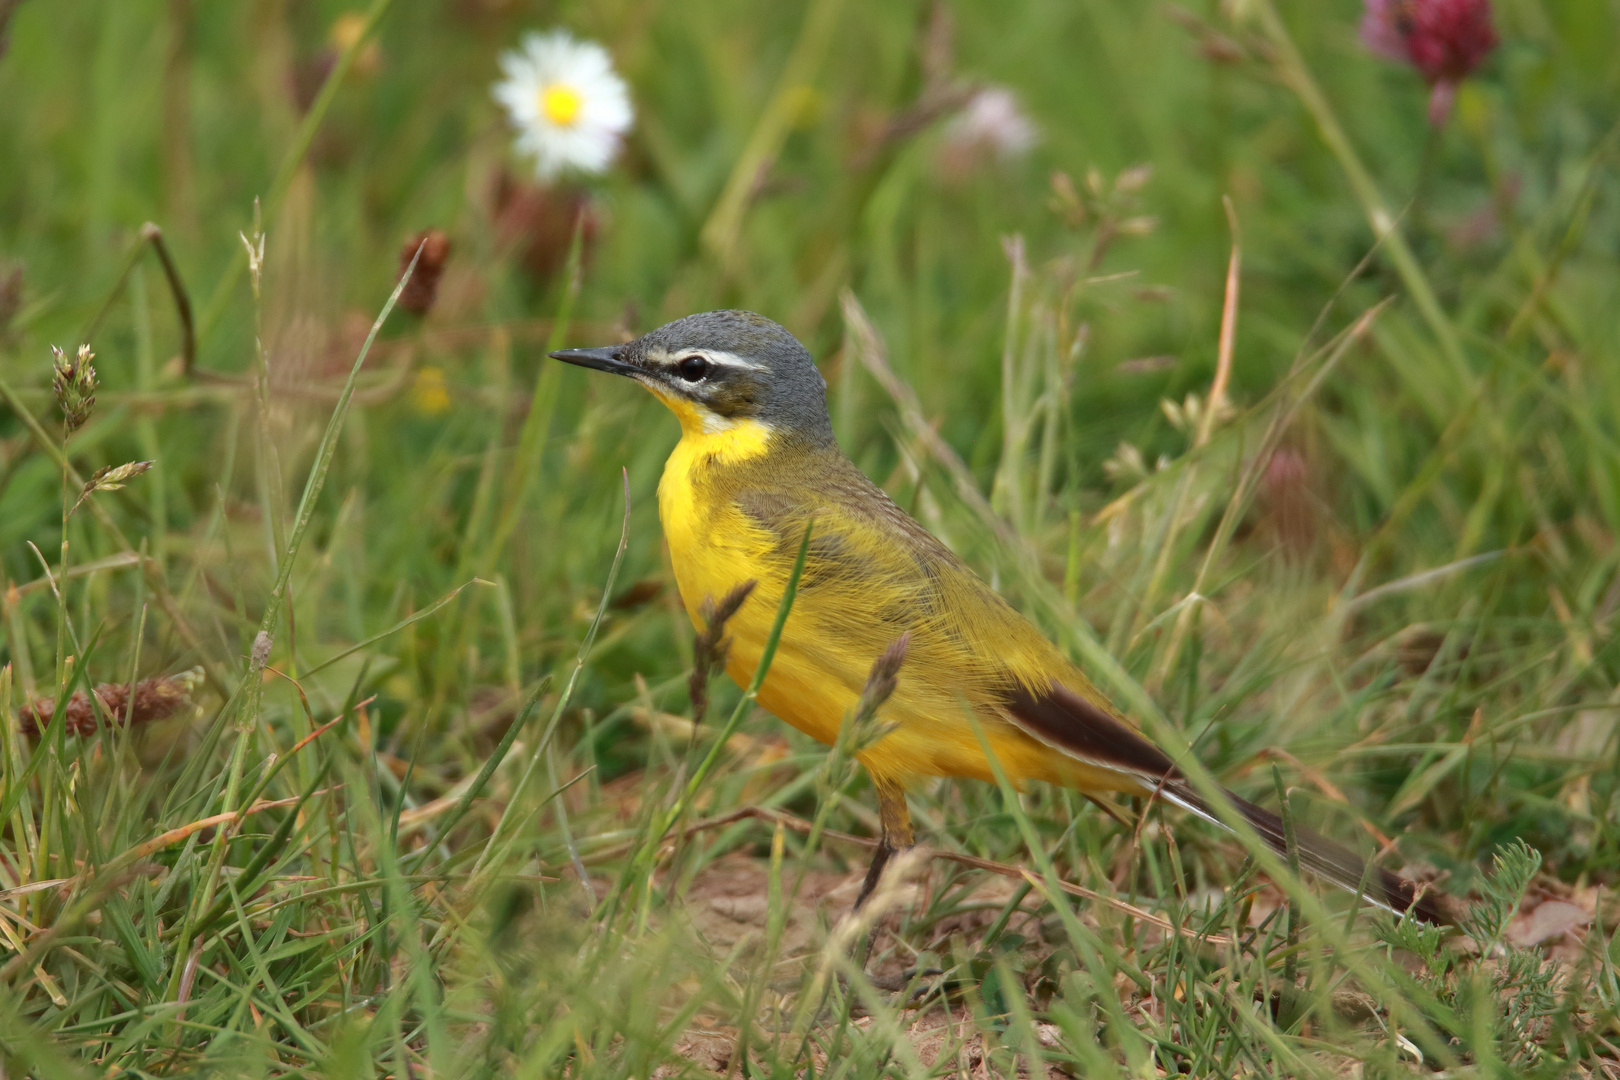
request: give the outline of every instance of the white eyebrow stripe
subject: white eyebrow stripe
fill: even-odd
[[[699,349],[692,352],[703,356],[718,366],[739,368],[749,370],[764,370],[764,366],[730,352],[707,349]]]
[[[731,352],[704,348],[683,349],[672,352],[660,348],[648,351],[646,359],[653,364],[673,366],[686,356],[700,355],[717,366],[748,370],[766,370],[764,366]]]

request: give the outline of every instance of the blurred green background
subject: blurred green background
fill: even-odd
[[[1505,0],[1494,7],[1502,44],[1433,130],[1419,76],[1364,49],[1358,4],[1064,2],[804,3],[452,0],[439,4],[24,0],[11,13],[0,71],[0,374],[55,437],[49,347],[91,342],[102,381],[95,419],[67,445],[80,472],[141,458],[158,464],[123,490],[93,497],[156,564],[175,606],[139,618],[155,587],[124,567],[72,577],[63,608],[98,646],[95,681],[126,679],[138,635],[140,675],[209,666],[203,721],[150,734],[130,820],[170,820],[143,798],[173,747],[196,747],[244,670],[303,481],[347,370],[420,231],[442,229],[452,248],[431,310],[393,315],[370,356],[291,586],[293,635],[277,635],[271,666],[295,674],[373,636],[476,577],[492,582],[306,682],[317,714],[375,692],[373,744],[438,785],[387,796],[414,807],[478,766],[527,690],[571,668],[619,540],[622,467],[633,503],[624,565],[595,651],[563,719],[560,768],[575,777],[583,832],[616,813],[602,785],[670,766],[670,752],[631,712],[683,711],[691,632],[672,595],[652,494],[678,427],[646,394],[543,361],[547,344],[608,345],[700,309],[747,307],[785,323],[821,362],[841,443],[855,461],[1080,656],[1099,641],[1227,781],[1269,797],[1263,752],[1287,750],[1291,783],[1328,770],[1364,824],[1408,837],[1401,853],[1473,882],[1475,860],[1515,835],[1536,843],[1565,882],[1610,881],[1620,860],[1614,769],[1620,545],[1620,179],[1616,176],[1620,9],[1601,0]],[[604,43],[631,88],[637,118],[616,165],[603,176],[538,186],[488,91],[522,32],[555,27]],[[61,473],[12,408],[0,408],[0,571],[9,583],[0,647],[22,694],[52,694],[59,612],[29,541],[54,562],[62,539]],[[865,309],[896,373],[967,471],[935,459],[863,360],[840,303],[844,289]],[[1207,445],[1193,446],[1215,368],[1231,233],[1223,198],[1240,227],[1242,270],[1228,404]],[[987,853],[1020,842],[970,791],[926,794],[925,818]],[[1003,152],[963,127],[962,107],[989,87],[1008,88],[1039,138]],[[138,230],[159,225],[195,314],[196,371],[181,370],[182,325],[160,264]],[[1349,152],[1400,225],[1411,261],[1378,248]],[[68,526],[72,567],[120,553],[105,525],[81,509]],[[299,730],[297,698],[277,682],[266,692],[265,745],[284,746]],[[1323,368],[1324,346],[1386,299],[1372,327]],[[257,300],[243,249],[258,216],[267,240]],[[1055,793],[1034,793],[1056,836],[1079,810]],[[962,499],[961,474],[991,499],[1002,526]],[[781,743],[808,772],[820,752],[794,734]],[[740,772],[717,804],[758,796]],[[783,726],[758,717],[745,730],[780,740]],[[1196,585],[1199,617],[1175,630]]]

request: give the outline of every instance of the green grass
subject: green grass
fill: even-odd
[[[15,8],[0,81],[0,713],[0,1076],[179,1075],[323,1076],[1004,1075],[1053,1067],[1077,1076],[1592,1076],[1620,1072],[1616,923],[1620,565],[1620,15],[1597,0],[1499,3],[1502,44],[1428,150],[1422,82],[1360,48],[1354,2],[1156,6],[1121,0],[930,5],[374,2],[375,36],[341,58],[328,37],[342,5],[38,0]],[[913,796],[921,839],[932,848],[1030,870],[1021,878],[938,860],[878,897],[885,930],[860,968],[867,923],[843,922],[877,821],[860,771],[716,684],[705,724],[688,725],[692,632],[672,590],[652,496],[677,426],[646,394],[541,360],[548,343],[594,345],[721,305],[763,311],[798,333],[823,364],[840,441],[855,460],[1072,653],[1141,725],[1240,792],[1374,851],[1473,899],[1472,948],[1359,912],[1204,824],[1156,807],[1134,834],[1070,792],[945,782]],[[633,87],[638,123],[615,170],[583,187],[594,225],[574,260],[566,207],[519,236],[494,207],[500,173],[524,177],[487,88],[520,31],[560,24],[605,42]],[[889,127],[945,86],[1011,85],[1042,132],[1028,158],[942,168],[949,120]],[[89,687],[185,674],[194,708],[135,728],[25,735],[24,706]],[[364,353],[409,236],[432,226],[455,245],[432,312],[392,312]],[[102,382],[91,422],[65,440],[50,386],[50,345],[93,347]],[[1227,411],[1207,419],[1231,241],[1223,195],[1239,222],[1243,265]],[[1519,899],[1597,904],[1595,924],[1537,948],[1511,919]],[[182,370],[183,324],[145,221],[157,224],[195,316],[195,371]],[[153,470],[63,516],[95,470],[138,459]],[[257,223],[265,235],[262,281],[243,250]],[[1378,208],[1400,217],[1400,237],[1374,244]],[[1065,881],[1106,899],[1059,899]]]

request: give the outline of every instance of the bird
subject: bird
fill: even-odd
[[[858,469],[836,443],[826,402],[826,384],[807,349],[784,326],[751,311],[721,310],[682,317],[625,344],[551,352],[553,359],[637,381],[677,416],[682,435],[668,458],[658,488],[659,512],[680,600],[700,633],[705,629],[705,605],[749,582],[755,585],[724,627],[731,640],[725,671],[742,687],[753,681],[802,546],[806,544],[797,590],[757,700],[787,724],[830,746],[857,705],[875,660],[904,635],[907,645],[894,690],[880,710],[881,734],[854,751],[877,795],[881,836],[855,907],[870,897],[891,857],[916,843],[906,792],[932,776],[995,780],[986,748],[1015,786],[1037,781],[1064,786],[1104,803],[1110,794],[1149,796],[1229,828],[1166,752],[1140,732],[1043,633]],[[1436,893],[1365,861],[1345,847],[1296,825],[1293,846],[1300,867],[1386,910],[1436,924],[1453,922]],[[1230,805],[1276,853],[1289,854],[1288,830],[1278,815],[1226,791]]]

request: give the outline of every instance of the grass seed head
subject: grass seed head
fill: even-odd
[[[154,465],[153,461],[132,461],[118,466],[105,466],[97,470],[84,485],[79,496],[70,513],[74,512],[93,494],[99,491],[109,491],[121,489],[127,481],[144,473]]]
[[[853,732],[852,749],[857,751],[871,745],[888,733],[893,725],[872,723],[878,711],[894,693],[898,684],[898,677],[909,646],[909,633],[904,633],[874,661],[851,723]]]
[[[897,686],[899,672],[904,662],[909,645],[909,633],[904,633],[894,642],[874,661],[864,688],[861,701],[863,711],[873,712],[891,697]]]
[[[725,624],[736,614],[756,585],[755,580],[748,580],[737,586],[717,602],[712,596],[706,598],[700,607],[700,613],[705,629],[697,634],[694,641],[694,663],[689,685],[689,695],[692,705],[694,723],[701,723],[707,710],[708,700],[708,683],[715,671],[724,668],[732,641],[724,635]]]
[[[57,402],[63,413],[65,433],[71,434],[86,423],[92,415],[95,403],[95,392],[99,384],[92,361],[94,356],[88,345],[80,345],[76,355],[71,358],[59,347],[51,346],[54,355],[52,387]]]

